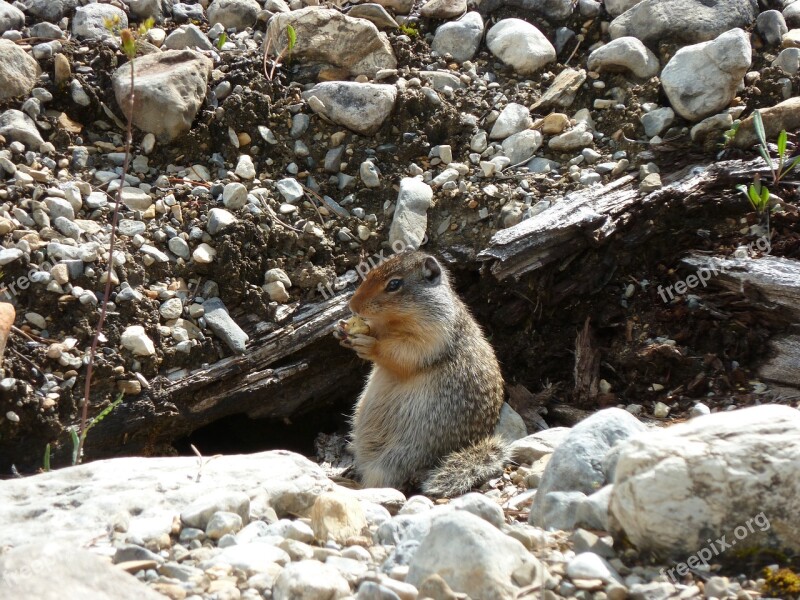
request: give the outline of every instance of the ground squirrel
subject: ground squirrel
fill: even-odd
[[[451,497],[462,494],[501,472],[507,456],[504,442],[493,434],[503,402],[503,380],[494,352],[475,320],[452,288],[447,272],[434,257],[421,252],[398,253],[368,273],[350,301],[350,307],[357,318],[339,324],[336,333],[343,346],[354,349],[359,356],[374,363],[366,385],[358,400],[352,420],[352,448],[356,469],[366,486],[400,488],[419,484],[427,495]]]

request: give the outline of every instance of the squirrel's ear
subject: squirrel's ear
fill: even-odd
[[[441,267],[435,258],[429,256],[425,260],[423,266],[423,274],[425,279],[430,282],[433,282],[439,279],[441,275]]]

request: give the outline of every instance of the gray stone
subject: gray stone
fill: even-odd
[[[237,222],[238,220],[233,214],[226,210],[221,208],[214,208],[209,211],[207,224],[206,228],[209,234],[214,235]]]
[[[207,8],[208,22],[212,26],[219,22],[227,29],[234,29],[238,31],[254,26],[258,15],[261,9],[260,4],[255,0],[214,0]]]
[[[229,349],[238,354],[244,354],[249,337],[230,316],[222,301],[218,298],[212,298],[205,301],[203,305],[204,311],[204,316],[209,327],[215,335],[223,341],[227,345]]]
[[[100,3],[96,4],[90,4],[76,8],[74,15],[71,22],[71,30],[74,35],[80,38],[87,39],[110,37],[112,34],[105,24],[107,20],[114,19],[119,19],[119,24],[122,29],[129,27],[126,13],[122,9],[110,4]]]
[[[8,109],[0,115],[0,135],[4,136],[7,140],[21,142],[28,148],[37,151],[44,142],[33,120],[27,114],[15,109]]]
[[[727,108],[735,96],[737,87],[751,64],[751,50],[748,35],[740,29],[732,29],[712,41],[684,47],[677,51],[661,72],[662,86],[674,110],[689,121],[696,121]]]
[[[274,584],[271,597],[275,600],[334,600],[350,596],[350,587],[345,578],[334,568],[326,564],[313,560],[302,560],[298,562],[293,562],[283,569]]]
[[[494,431],[494,435],[500,436],[506,443],[510,444],[527,436],[527,429],[524,421],[520,415],[505,401],[501,408],[499,419]]]
[[[521,75],[531,75],[549,63],[555,61],[556,57],[555,49],[543,34],[533,25],[520,19],[510,18],[501,20],[490,29],[486,38],[487,45],[492,54],[510,66]]]
[[[202,30],[194,24],[184,24],[172,31],[165,39],[163,44],[164,48],[174,50],[192,49],[196,48],[200,50],[216,51],[215,47]]]
[[[247,202],[248,192],[246,186],[237,182],[233,182],[225,185],[223,192],[223,203],[225,207],[234,210],[243,208]]]
[[[620,37],[593,51],[588,57],[587,64],[589,70],[600,72],[607,71],[628,70],[637,77],[646,79],[657,75],[660,69],[660,64],[658,58],[641,41],[634,37]]]
[[[573,8],[573,4],[572,0],[507,0],[508,6],[515,6],[530,11],[551,21],[561,21],[566,19],[572,14]]]
[[[114,566],[102,558],[86,550],[62,543],[42,541],[13,548],[0,556],[0,598],[34,598],[38,600],[62,600],[68,598],[85,598],[93,600],[163,600],[163,596],[129,574]]]
[[[393,110],[398,89],[392,85],[349,82],[324,82],[303,93],[303,97],[307,100],[313,96],[321,102],[323,108],[311,106],[316,112],[320,112],[332,121],[362,135],[370,135],[378,131]]]
[[[780,53],[772,63],[772,66],[780,68],[784,72],[791,75],[796,74],[800,68],[800,48],[786,48],[780,52]]]
[[[688,422],[635,437],[620,445],[610,509],[618,526],[638,548],[650,550],[661,556],[687,557],[708,546],[707,538],[728,534],[728,542],[736,542],[736,552],[746,552],[748,548],[761,548],[769,544],[795,553],[800,547],[800,538],[796,516],[800,499],[800,411],[790,407],[766,404],[758,406],[697,417]]]
[[[441,55],[450,54],[456,62],[464,62],[472,59],[479,48],[484,30],[484,22],[479,12],[471,11],[458,20],[445,23],[437,27],[431,49]]]
[[[518,541],[507,536],[483,519],[463,510],[443,514],[433,519],[428,533],[422,540],[411,559],[406,582],[418,587],[431,575],[437,574],[443,578],[453,591],[468,593],[471,597],[509,600],[516,597],[517,587],[524,587],[541,576],[543,568],[535,557]]]
[[[153,133],[163,142],[169,142],[189,131],[193,120],[205,97],[207,81],[213,66],[211,59],[191,50],[169,50],[138,57],[116,70],[112,79],[117,104],[127,117],[129,110],[130,76],[131,63],[135,70],[135,91],[136,107],[133,114],[134,125],[143,131]]]
[[[248,496],[240,491],[219,490],[215,492],[196,499],[181,512],[181,521],[187,526],[205,530],[213,516],[219,512],[233,513],[239,516],[245,524],[249,521],[250,513],[250,500]]]
[[[459,89],[465,87],[460,78],[450,72],[442,71],[436,70],[438,71],[420,71],[420,77],[424,79],[429,79],[434,90],[443,92],[446,87],[450,87],[452,89]]]
[[[467,9],[467,0],[429,0],[420,8],[420,16],[427,19],[440,19],[438,20],[452,19],[463,15]]]
[[[585,122],[580,122],[572,129],[559,135],[553,137],[548,141],[548,145],[552,150],[560,152],[568,152],[577,150],[581,150],[593,143],[593,136]]]
[[[640,118],[640,120],[645,130],[646,137],[651,138],[664,132],[672,123],[674,119],[674,111],[668,107],[662,107],[643,114]]]
[[[625,12],[640,2],[642,0],[605,0],[604,4],[607,12],[614,17],[618,16]]]
[[[503,154],[509,158],[513,166],[527,161],[533,157],[535,153],[541,146],[543,141],[543,137],[541,131],[532,130],[528,129],[514,134],[506,138],[502,143]]]
[[[481,518],[500,530],[505,522],[503,511],[498,503],[488,498],[483,494],[472,492],[455,499],[450,503],[450,507],[454,510],[463,510],[471,513]]]
[[[41,72],[38,62],[11,40],[0,39],[0,101],[26,95],[33,89]],[[38,150],[38,145],[34,148]]]
[[[24,26],[25,20],[25,16],[23,12],[16,7],[2,0],[0,0],[0,34],[10,30],[20,30]]]
[[[622,583],[622,579],[615,569],[602,557],[592,552],[583,552],[578,554],[566,564],[566,572],[567,576],[574,580],[579,579],[599,579],[608,584],[613,582]]]
[[[782,14],[788,26],[793,28],[800,27],[800,2],[794,1],[783,9]]]
[[[501,112],[494,124],[489,135],[489,139],[504,139],[514,134],[527,129],[532,126],[533,122],[529,110],[526,106],[515,103],[509,103]]]
[[[782,13],[776,10],[768,10],[759,14],[756,20],[756,28],[759,34],[767,46],[775,46],[780,44],[783,36],[789,31],[786,22]]]
[[[371,188],[379,187],[380,181],[379,173],[372,161],[365,161],[360,164],[359,173],[360,178],[366,187]]]
[[[293,59],[303,63],[320,64],[343,69],[351,76],[366,75],[373,78],[380,69],[394,69],[397,65],[396,58],[386,35],[380,32],[374,24],[364,19],[358,19],[347,16],[337,10],[313,6],[275,15],[270,21],[266,32],[272,54],[277,55],[287,46],[286,30],[288,25],[292,25],[296,33],[296,44],[292,51]]]
[[[77,6],[81,4],[81,0],[25,0],[26,12],[36,18],[51,22],[56,22],[65,16],[69,15]]]
[[[276,182],[276,188],[286,202],[293,204],[296,203],[304,197],[304,190],[297,180],[293,178],[285,178]]]
[[[384,7],[379,4],[373,3],[366,3],[354,6],[348,11],[347,15],[353,18],[360,18],[365,19],[371,22],[380,29],[398,28],[398,25],[394,18],[386,11]]]
[[[551,526],[543,517],[543,507],[548,495],[553,492],[579,492],[585,494],[591,494],[606,484],[609,472],[614,468],[613,462],[606,464],[603,459],[614,445],[646,429],[635,417],[623,409],[611,408],[597,412],[574,427],[554,452],[543,476],[531,509],[530,518],[531,524],[542,526]]]
[[[431,186],[416,178],[403,178],[400,183],[400,188],[389,234],[389,241],[393,248],[399,243],[406,247],[415,249],[419,248],[425,236],[427,227],[427,211],[431,204],[433,193]]]
[[[168,244],[169,250],[179,257],[188,260],[191,255],[191,251],[187,241],[177,235],[169,240]]]
[[[609,28],[609,33],[612,39],[627,36],[636,37],[649,46],[655,46],[661,41],[692,43],[708,41],[733,28],[750,26],[755,19],[758,10],[756,0],[716,0],[712,3],[701,0],[643,0],[613,20]]]
[[[554,452],[557,447],[563,442],[571,430],[565,427],[556,427],[537,432],[521,439],[514,441],[510,446],[510,453],[511,459],[521,464],[531,464],[543,457]]]

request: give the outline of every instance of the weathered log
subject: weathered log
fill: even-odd
[[[567,195],[553,207],[512,227],[497,232],[477,258],[490,264],[490,269],[497,279],[516,278],[561,260],[577,255],[588,247],[598,248],[609,243],[611,239],[626,234],[634,227],[641,230],[633,234],[641,242],[645,241],[649,233],[646,223],[648,211],[656,207],[663,210],[665,205],[671,205],[671,210],[684,211],[708,201],[703,195],[715,188],[726,187],[730,189],[736,184],[752,179],[754,174],[768,172],[762,159],[750,161],[724,161],[707,167],[693,166],[663,177],[664,187],[646,195],[638,190],[638,180],[633,176],[625,176],[605,186],[581,190]]]

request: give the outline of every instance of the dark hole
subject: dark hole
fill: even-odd
[[[318,433],[348,432],[347,416],[351,410],[349,402],[338,405],[330,406],[296,418],[291,421],[282,419],[252,419],[243,414],[233,415],[219,419],[194,431],[187,436],[176,440],[173,444],[181,455],[195,455],[189,444],[193,444],[205,457],[217,454],[245,454],[278,449],[289,450],[311,457],[315,454],[314,441]]]

